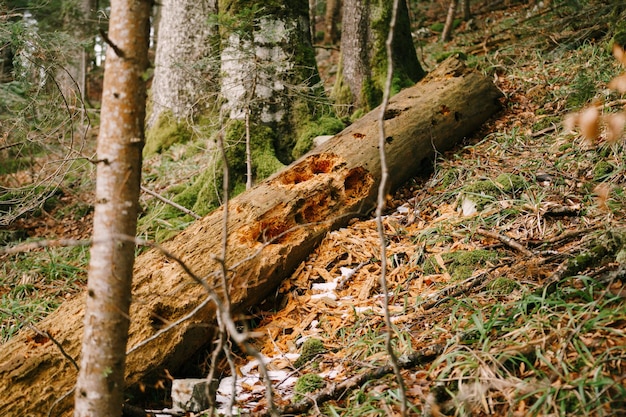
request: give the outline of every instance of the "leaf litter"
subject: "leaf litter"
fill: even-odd
[[[604,415],[626,410],[625,397],[624,358],[626,312],[622,270],[624,218],[624,143],[614,133],[624,127],[620,120],[606,123],[613,132],[603,137],[596,126],[583,126],[571,132],[559,116],[546,125],[546,110],[563,112],[567,96],[553,97],[554,91],[564,91],[570,70],[555,61],[540,62],[543,71],[563,83],[527,95],[528,84],[541,82],[520,76],[514,71],[496,74],[496,82],[508,98],[508,108],[459,150],[440,158],[430,179],[416,179],[393,195],[383,220],[387,239],[388,272],[387,276],[396,352],[404,357],[424,351],[436,352],[422,363],[405,365],[403,372],[413,413],[427,415],[515,415],[551,414]],[[312,372],[323,377],[329,387],[336,387],[353,378],[381,369],[389,363],[384,344],[383,300],[378,284],[380,277],[380,244],[374,219],[365,219],[328,234],[319,246],[280,287],[276,310],[254,312],[260,322],[255,331],[266,335],[257,340],[257,347],[268,360],[268,368],[287,372],[276,388],[280,405],[293,400],[293,387],[298,377]],[[398,414],[399,402],[394,399],[395,381],[379,374],[354,392],[327,397],[311,392],[310,398],[320,403],[299,409],[313,414],[380,415]],[[495,181],[503,172],[523,179],[518,188],[488,194],[466,195],[464,188],[475,181]],[[305,339],[319,338],[328,350],[300,368],[293,366]],[[494,256],[470,261],[462,275],[457,274],[460,254],[490,251]],[[259,392],[256,400],[238,401],[238,411],[258,412],[264,398]],[[597,174],[598,165],[609,160],[611,166],[603,177]],[[590,262],[583,261],[600,248],[606,248]],[[590,147],[589,134],[596,135]]]

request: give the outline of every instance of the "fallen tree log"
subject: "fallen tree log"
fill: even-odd
[[[228,254],[225,262],[230,272],[230,295],[234,312],[242,312],[263,300],[304,260],[328,231],[343,226],[352,218],[369,213],[374,207],[380,178],[378,109],[375,109],[327,142],[280,172],[235,198],[229,203]],[[435,154],[449,149],[475,130],[499,109],[500,92],[488,78],[468,69],[457,59],[449,59],[417,85],[402,91],[391,99],[385,115],[387,161],[392,191],[429,166]],[[187,275],[179,264],[156,249],[150,249],[136,258],[128,355],[126,369],[126,384],[132,388],[162,376],[165,369],[174,374],[195,352],[211,343],[215,319],[215,305],[206,302],[206,290]],[[63,396],[74,387],[77,369],[69,358],[78,359],[83,326],[83,296],[68,301],[37,325],[39,333],[26,329],[2,346],[3,358],[0,364],[0,408],[5,416],[72,415],[72,395]],[[187,267],[220,293],[218,276],[223,212],[221,208],[199,220],[162,246],[181,260]],[[164,333],[159,331],[183,317],[188,318]]]

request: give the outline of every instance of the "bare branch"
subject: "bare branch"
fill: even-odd
[[[381,261],[381,268],[380,285],[384,298],[383,308],[384,312],[384,317],[387,328],[386,339],[386,349],[389,355],[392,368],[396,377],[399,390],[402,416],[407,416],[407,407],[406,392],[398,360],[393,348],[392,339],[393,325],[391,321],[389,309],[389,294],[386,279],[387,265],[386,244],[386,238],[382,218],[383,211],[385,207],[387,189],[389,176],[385,150],[386,138],[385,128],[384,124],[385,120],[385,114],[388,106],[393,76],[393,64],[392,45],[399,2],[399,0],[394,0],[392,8],[392,14],[389,26],[389,33],[386,41],[387,63],[387,74],[382,103],[380,107],[379,122],[379,146],[381,169],[381,178],[378,191],[376,213],[376,221],[380,242],[381,249],[380,253]]]
[[[480,228],[476,230],[480,234],[484,236],[494,238],[499,240],[506,245],[516,250],[529,257],[535,256],[534,253],[526,248],[521,244],[515,240],[509,237],[499,233],[493,232]]]
[[[179,204],[172,201],[149,189],[142,185],[141,188],[142,191],[175,208],[195,218],[196,220],[201,219],[201,216]]]
[[[41,240],[19,244],[11,247],[0,247],[0,255],[28,252],[35,249],[53,247],[80,246],[89,246],[92,241],[90,240],[62,239],[54,239],[50,240]]]

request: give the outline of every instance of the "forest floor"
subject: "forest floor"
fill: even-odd
[[[389,208],[383,219],[386,234],[387,274],[394,350],[401,356],[402,374],[411,415],[618,415],[626,413],[626,314],[623,261],[626,224],[626,163],[624,143],[613,139],[609,115],[621,114],[625,101],[605,86],[624,69],[611,55],[610,24],[620,23],[613,7],[595,4],[575,8],[559,2],[551,8],[514,7],[492,11],[477,11],[471,23],[460,23],[451,42],[441,44],[435,31],[420,30],[419,55],[428,71],[449,53],[466,53],[468,64],[491,76],[506,98],[505,109],[459,148],[438,158],[430,178],[416,178],[389,198]],[[381,246],[374,219],[362,219],[330,234],[266,304],[251,313],[258,348],[267,359],[279,407],[292,402],[296,383],[304,401],[298,411],[317,415],[368,416],[400,415],[400,393],[385,345],[386,332],[379,281],[381,274]],[[86,261],[83,246],[59,253],[57,247],[19,255],[2,255],[2,338],[10,337],[25,321],[33,321],[83,287]],[[42,238],[89,238],[91,194],[66,187],[40,215],[22,218],[9,228]],[[265,409],[264,386],[255,363],[242,355],[235,358],[239,376],[238,407],[255,413]],[[563,125],[566,119],[592,104],[599,109],[604,121],[595,140]],[[419,19],[426,28],[444,19],[445,11],[434,1]],[[335,63],[333,54],[326,50],[319,69],[330,80]],[[162,157],[174,162],[185,158],[175,147]],[[222,381],[217,400],[226,401],[228,379]],[[145,169],[148,177],[160,169],[153,158]],[[192,164],[178,173],[185,177],[199,168]],[[582,121],[583,134],[590,127]]]

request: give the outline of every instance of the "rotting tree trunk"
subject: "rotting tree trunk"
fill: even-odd
[[[374,208],[380,176],[378,141],[378,113],[376,109],[323,145],[265,181],[231,201],[227,265],[232,273],[231,294],[234,311],[241,312],[263,300],[304,260],[328,231],[346,224],[349,219],[366,214]],[[451,58],[419,84],[401,92],[391,99],[386,115],[387,155],[391,192],[427,167],[436,152],[443,152],[474,131],[498,110],[501,94],[488,78],[469,70],[460,62]],[[52,404],[75,384],[76,370],[51,341],[26,329],[1,347],[6,357],[0,365],[0,407],[7,416],[46,415]],[[177,264],[155,249],[138,256],[135,265],[129,348],[158,333],[159,329],[190,313],[206,298],[203,288],[191,280]],[[133,351],[127,359],[126,381],[130,386],[152,381],[162,376],[165,368],[174,375],[190,356],[209,343],[215,319],[215,307],[209,304],[183,323]],[[213,259],[219,253],[222,211],[217,209],[163,245],[167,250],[180,257],[193,272],[217,287],[219,267]],[[37,326],[52,335],[63,347],[66,353],[75,358],[79,355],[83,311],[82,298],[67,302]],[[69,415],[72,405],[70,396],[64,401],[59,401],[51,415]]]

